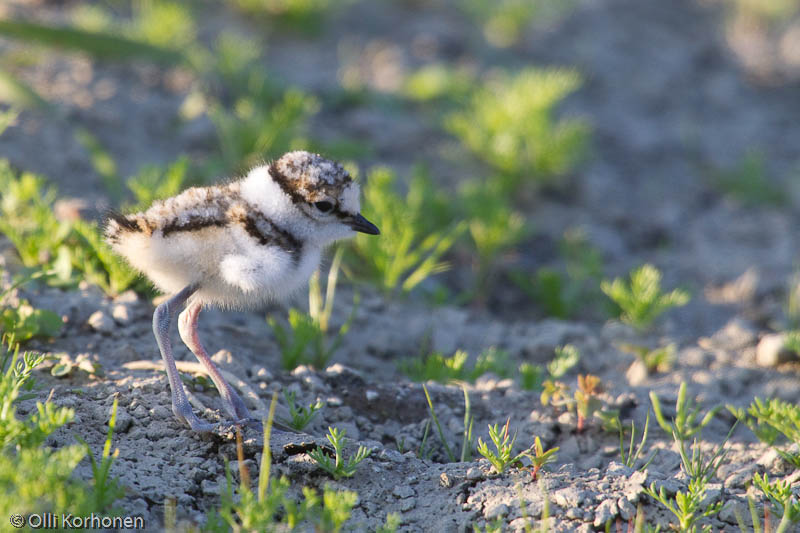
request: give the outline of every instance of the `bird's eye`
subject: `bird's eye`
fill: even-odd
[[[331,202],[327,201],[318,201],[320,202],[315,202],[314,205],[319,211],[323,213],[327,213],[331,211],[333,209],[333,205]]]

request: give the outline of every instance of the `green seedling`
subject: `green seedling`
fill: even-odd
[[[512,208],[507,193],[503,190],[501,181],[496,179],[485,182],[467,182],[460,191],[461,201],[465,214],[470,239],[477,255],[473,296],[479,303],[486,300],[491,285],[495,269],[501,257],[520,243],[530,232],[523,215]]]
[[[422,385],[431,417],[434,423],[448,458],[450,462],[456,462],[456,458],[449,445],[445,436],[437,415],[436,415],[432,400],[426,385]],[[471,437],[471,427],[472,423],[471,420],[469,429],[465,428],[465,431],[469,432]],[[462,449],[462,456],[466,454]]]
[[[648,410],[644,427],[638,446],[634,447],[636,435],[636,430],[635,423],[631,423],[631,433],[629,445],[626,452],[624,441],[624,429],[618,418],[616,418],[619,432],[619,445],[621,462],[626,466],[633,469],[636,465],[641,455],[647,440],[649,427],[650,415],[650,411]],[[659,451],[657,450],[637,469],[643,471],[653,460]]]
[[[478,378],[490,372],[501,378],[505,378],[511,376],[513,369],[508,352],[494,347],[490,347],[477,356],[474,365],[467,365],[469,354],[462,350],[457,350],[451,357],[446,357],[439,352],[435,352],[426,356],[420,356],[402,361],[398,364],[400,370],[411,379],[418,382],[422,382],[431,380],[443,383],[455,380],[474,383]]]
[[[387,168],[377,168],[370,171],[364,191],[363,211],[370,215],[382,232],[381,239],[367,239],[357,236],[352,244],[354,269],[361,272],[387,295],[407,293],[431,276],[449,269],[449,264],[442,259],[464,230],[463,224],[451,224],[443,221],[451,219],[441,192],[436,192],[430,180],[423,171],[417,169],[404,198],[395,191],[396,175]]]
[[[750,206],[767,205],[775,206],[784,204],[786,200],[786,194],[768,174],[764,154],[759,152],[750,150],[735,167],[729,170],[716,173],[715,180],[718,187],[727,195],[744,205]]]
[[[775,398],[766,401],[756,397],[746,412],[742,409],[727,405],[728,410],[740,421],[744,422],[763,443],[773,446],[780,435],[795,444],[800,446],[800,406]],[[776,448],[776,450],[784,459],[797,467],[800,467],[800,453]]]
[[[520,387],[525,390],[538,390],[542,388],[544,370],[541,366],[526,362],[520,364],[518,369],[519,381]]]
[[[48,272],[47,283],[59,286],[75,286],[82,278],[97,285],[109,294],[116,294],[132,287],[140,291],[148,291],[147,286],[134,271],[122,262],[105,243],[96,225],[82,220],[60,220],[56,218],[53,207],[56,193],[54,188],[46,186],[43,179],[30,173],[24,173],[17,177],[6,160],[0,161],[0,230],[14,245],[25,267],[42,269]]]
[[[448,100],[457,101],[468,95],[474,83],[474,76],[469,70],[462,68],[453,68],[445,64],[435,63],[423,67],[413,72],[406,78],[402,92],[407,98],[420,102],[443,101]]]
[[[438,351],[425,356],[420,356],[399,362],[398,366],[401,371],[414,381],[421,382],[433,380],[442,383],[454,380],[464,379],[467,373],[466,364],[468,357],[468,353],[462,350],[457,350],[452,356],[446,357]]]
[[[108,425],[108,429],[100,461],[95,460],[90,447],[83,439],[77,437],[83,446],[90,460],[93,477],[93,486],[94,508],[102,510],[109,509],[113,502],[125,495],[124,491],[116,478],[110,478],[110,470],[119,455],[119,449],[115,448],[111,453],[112,441],[117,415],[118,400],[115,396],[112,406]]]
[[[235,495],[229,463],[225,466],[227,485],[222,495],[220,508],[209,512],[203,531],[219,533],[226,533],[232,529],[236,531],[287,531],[296,529],[339,532],[349,517],[357,499],[357,493],[349,491],[335,491],[326,484],[322,497],[312,488],[302,487],[302,499],[297,500],[290,496],[291,483],[286,476],[276,479],[271,478],[272,454],[269,446],[278,394],[274,392],[267,418],[264,422],[264,440],[257,487],[255,491],[251,488],[250,474],[245,464],[241,433],[237,431],[237,449],[240,483]]]
[[[673,366],[676,360],[676,347],[674,343],[671,343],[656,349],[651,349],[646,346],[624,343],[618,347],[623,351],[633,355],[642,362],[649,373],[660,372],[668,372]]]
[[[16,306],[3,305],[2,303],[13,290],[33,280],[47,277],[46,273],[39,271],[19,278],[6,289],[0,292],[0,335],[8,335],[16,341],[22,343],[34,337],[48,338],[58,336],[63,326],[63,321],[59,315],[49,310],[36,309],[26,300],[19,300]],[[5,271],[0,266],[0,276]]]
[[[477,451],[491,463],[497,473],[503,474],[509,466],[516,465],[525,454],[521,453],[512,457],[513,446],[516,440],[516,432],[512,438],[509,434],[510,417],[501,430],[497,424],[488,426],[489,430],[489,437],[495,448],[495,451],[490,450],[488,444],[478,437],[478,441]]]
[[[600,390],[600,378],[593,375],[578,375],[578,387],[574,394],[575,407],[578,418],[577,427],[577,432],[582,432],[584,428],[586,420],[594,415],[602,406],[601,401],[596,397]]]
[[[565,97],[577,90],[581,83],[580,76],[575,71],[526,69],[514,75],[502,74],[494,77],[475,92],[465,109],[449,115],[445,122],[446,128],[460,139],[462,143],[478,157],[485,161],[498,172],[504,192],[511,193],[519,186],[531,183],[538,186],[556,183],[573,169],[583,154],[588,135],[588,128],[584,121],[576,119],[554,119],[555,109]]]
[[[402,516],[398,513],[387,513],[386,519],[384,524],[379,527],[376,531],[376,533],[395,533],[400,526],[402,522]]]
[[[777,516],[781,516],[781,520],[776,529],[776,533],[782,533],[787,532],[792,525],[800,522],[800,504],[797,499],[792,490],[789,480],[777,480],[770,482],[767,473],[762,476],[755,472],[753,479],[753,484],[758,487],[767,499],[771,502],[773,511]],[[753,523],[758,524],[757,519],[753,515]]]
[[[629,282],[617,277],[613,282],[605,281],[601,282],[601,289],[621,310],[619,317],[624,322],[641,331],[650,327],[657,317],[669,309],[686,305],[690,299],[689,293],[681,289],[676,289],[668,293],[663,293],[661,289],[661,273],[654,265],[646,264],[630,272]]]
[[[477,23],[482,24],[485,38],[491,45],[503,48],[511,46],[519,41],[524,34],[526,29],[536,22],[545,23],[550,22],[567,13],[573,8],[575,2],[571,0],[556,3],[526,0],[470,0],[459,3],[459,7],[465,11]]]
[[[320,400],[308,405],[308,407],[298,406],[296,403],[296,392],[286,390],[284,395],[289,411],[289,419],[281,421],[285,424],[298,431],[302,431],[314,418],[318,412],[324,407],[324,403]]]
[[[539,472],[546,465],[553,462],[557,459],[557,453],[560,447],[551,448],[545,451],[539,437],[536,435],[533,447],[525,452],[525,456],[531,461],[532,467],[531,475],[534,480],[536,480]],[[544,515],[542,520],[545,520]]]
[[[565,319],[572,318],[598,302],[600,294],[598,286],[603,270],[602,258],[599,252],[589,244],[584,233],[579,228],[566,231],[559,247],[565,266],[565,273],[553,268],[543,267],[538,269],[532,278],[527,272],[517,271],[510,273],[512,281],[538,304],[548,316]]]
[[[103,453],[104,460],[98,469],[94,469],[94,488],[87,486],[75,477],[74,472],[89,450],[83,445],[74,444],[63,446],[56,450],[42,446],[49,435],[75,418],[73,409],[55,406],[52,402],[37,402],[35,411],[24,420],[16,417],[16,403],[25,396],[22,391],[31,390],[34,384],[32,376],[33,371],[44,359],[44,355],[28,352],[20,353],[18,344],[8,337],[4,337],[0,355],[0,486],[4,487],[4,498],[0,499],[0,511],[9,515],[49,512],[83,516],[92,512],[114,514],[110,507],[119,495],[117,482],[108,476],[113,459],[110,455],[110,435]]]
[[[597,396],[600,391],[600,380],[596,375],[578,375],[578,383],[577,388],[574,392],[565,384],[559,381],[547,380],[543,383],[543,390],[540,396],[541,405],[551,405],[558,408],[564,408],[568,411],[575,411],[577,418],[577,431],[582,432],[588,419],[600,410],[602,403]]]
[[[345,461],[342,453],[344,445],[346,431],[337,428],[329,427],[329,433],[325,436],[334,448],[334,459],[328,456],[322,448],[317,448],[309,453],[310,457],[315,460],[320,467],[331,475],[337,480],[343,477],[352,477],[357,470],[359,464],[371,454],[370,450],[363,446],[359,446],[356,454]]]
[[[468,392],[466,386],[462,385],[462,389],[464,396],[465,409],[464,420],[464,430],[463,434],[461,455],[460,458],[461,462],[468,462],[472,460],[473,436],[473,429],[474,419],[471,413],[471,404]]]
[[[562,382],[550,380],[549,379],[544,381],[543,386],[543,390],[540,396],[540,401],[543,406],[551,405],[551,406],[559,408],[566,408],[568,411],[572,406],[572,400],[569,386]]]
[[[704,502],[706,495],[706,481],[699,478],[690,480],[687,492],[678,491],[673,498],[668,497],[663,486],[657,492],[654,483],[644,489],[645,493],[668,509],[678,519],[678,530],[688,533],[696,533],[700,531],[704,533],[711,533],[711,525],[706,525],[701,528],[697,525],[701,519],[710,517],[718,513],[722,507],[722,501],[711,504]]]
[[[679,389],[675,410],[676,414],[672,421],[668,422],[662,411],[660,401],[655,391],[650,391],[650,398],[657,421],[662,429],[669,435],[674,435],[677,442],[684,442],[701,431],[704,427],[708,425],[722,406],[715,407],[710,410],[698,421],[700,415],[701,407],[687,397],[687,388],[686,383],[682,382]]]
[[[315,368],[324,368],[334,354],[340,347],[354,319],[358,304],[358,298],[354,296],[354,303],[350,315],[331,339],[329,334],[330,318],[332,314],[336,287],[342,258],[343,248],[338,248],[335,254],[328,275],[325,295],[323,299],[319,278],[319,270],[314,273],[309,282],[309,313],[304,313],[295,309],[290,309],[288,319],[288,328],[282,325],[271,316],[267,320],[281,349],[283,367],[287,370],[291,370],[302,364],[308,364]]]
[[[688,454],[685,441],[678,440],[676,434],[673,434],[673,438],[679,445],[679,452],[681,459],[681,466],[685,474],[692,480],[696,479],[701,480],[704,484],[710,482],[715,476],[727,453],[725,446],[736,426],[735,423],[724,440],[716,449],[712,455],[708,456],[701,451],[696,439],[692,447],[691,458]]]
[[[579,350],[571,344],[555,347],[554,357],[547,365],[547,369],[550,376],[554,379],[560,379],[568,372],[578,364],[581,356]]]

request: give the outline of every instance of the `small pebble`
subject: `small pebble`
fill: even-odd
[[[483,478],[484,476],[483,472],[478,468],[476,467],[472,467],[467,471],[466,476],[466,478],[470,480],[478,480]]]
[[[785,348],[786,337],[786,333],[773,333],[763,336],[757,345],[756,354],[756,360],[757,364],[763,367],[773,367],[786,362],[798,360],[798,354]]]
[[[112,317],[116,323],[122,326],[126,325],[130,323],[132,319],[132,314],[130,309],[128,305],[122,304],[115,304],[112,308]]]
[[[604,500],[597,508],[595,512],[595,517],[593,523],[594,527],[602,527],[610,520],[614,518],[618,513],[616,501],[608,499],[610,500]]]
[[[404,499],[412,497],[416,495],[416,492],[410,487],[406,485],[399,485],[394,488],[392,493],[396,498]]]
[[[100,310],[96,310],[88,319],[87,324],[95,331],[103,333],[110,333],[114,331],[115,327],[114,321],[104,312]]]
[[[492,520],[498,518],[507,516],[509,512],[509,506],[503,503],[501,503],[485,509],[484,517],[488,520]]]

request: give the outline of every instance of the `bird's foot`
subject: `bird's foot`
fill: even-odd
[[[215,424],[204,422],[197,417],[192,410],[191,406],[188,402],[179,404],[173,403],[173,412],[178,420],[189,427],[194,431],[199,432],[212,432],[218,424]]]

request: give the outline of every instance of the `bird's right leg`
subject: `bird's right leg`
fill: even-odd
[[[173,355],[169,334],[170,324],[177,311],[196,290],[196,286],[191,285],[184,288],[174,296],[157,307],[153,316],[153,329],[166,370],[172,396],[172,410],[176,417],[195,431],[211,431],[216,425],[201,421],[193,412],[180,379]]]

